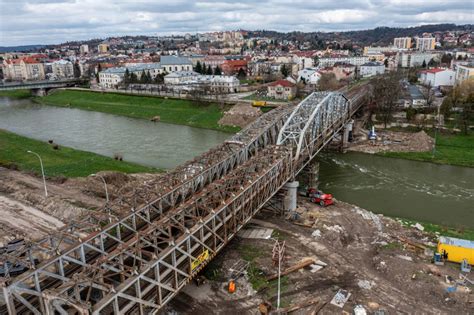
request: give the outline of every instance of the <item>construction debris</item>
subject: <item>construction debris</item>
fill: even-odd
[[[345,304],[348,300],[351,295],[352,294],[347,291],[342,289],[340,289],[335,295],[331,301],[330,304],[334,305],[338,307],[343,308]]]
[[[301,261],[294,265],[286,269],[280,273],[280,276],[283,276],[303,268],[315,263],[315,259],[313,258],[305,258],[301,260]],[[270,281],[278,278],[278,274],[273,274],[275,275],[271,275],[266,278],[267,281]]]
[[[285,314],[296,311],[300,309],[305,308],[320,302],[320,300],[321,299],[312,297],[304,301],[294,305],[285,308],[281,308],[272,313],[277,314],[281,314],[281,313]]]
[[[274,230],[273,229],[259,228],[255,228],[251,229],[243,229],[239,231],[237,235],[242,238],[255,239],[270,239]]]

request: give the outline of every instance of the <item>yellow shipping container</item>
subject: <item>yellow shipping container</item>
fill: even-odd
[[[443,253],[443,249],[448,255],[447,260],[454,262],[461,263],[462,260],[466,259],[470,265],[474,265],[474,241],[467,240],[454,238],[450,237],[440,237],[437,249],[439,253]]]

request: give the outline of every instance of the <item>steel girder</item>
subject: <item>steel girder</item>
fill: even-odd
[[[121,314],[133,310],[139,313],[148,313],[152,310],[157,310],[170,300],[211,259],[216,255],[237,232],[291,176],[292,168],[291,149],[269,146],[255,157],[221,179],[214,182],[205,189],[152,225],[134,236],[131,240],[89,266],[81,273],[75,275],[75,279],[54,290],[47,290],[43,295],[47,296],[49,309],[56,311],[102,314],[112,313]]]
[[[279,134],[277,142],[278,145],[292,145],[296,150],[294,158],[298,160],[302,151],[308,150],[312,142],[326,130],[334,125],[338,120],[346,118],[349,114],[349,102],[345,96],[341,93],[333,92],[314,92],[301,102],[296,108],[285,123]]]
[[[94,262],[119,246],[126,244],[132,237],[154,222],[161,219],[167,212],[183,203],[206,186],[230,172],[270,144],[275,144],[278,132],[291,111],[290,107],[283,107],[262,116],[249,126],[234,136],[227,142],[209,151],[151,183],[145,183],[143,188],[134,190],[131,197],[125,199],[125,194],[109,207],[117,214],[124,208],[132,208],[117,221],[100,228],[100,224],[107,221],[99,219],[93,224],[70,224],[59,232],[49,237],[50,243],[47,247],[48,253],[46,257],[52,257],[33,269],[11,280],[7,278],[3,285],[4,298],[6,305],[0,310],[14,314],[27,310],[33,313],[46,313],[49,305],[43,294],[45,290],[56,288],[72,281],[75,274],[84,270]],[[139,208],[140,203],[146,203]]]

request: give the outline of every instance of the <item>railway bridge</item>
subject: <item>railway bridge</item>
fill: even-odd
[[[345,92],[314,92],[296,106],[285,105],[268,112],[227,141],[159,178],[134,190],[132,198],[118,198],[106,211],[111,212],[126,208],[128,213],[112,221],[108,216],[89,218],[89,222],[74,223],[45,239],[25,247],[22,253],[8,259],[12,261],[21,260],[31,268],[19,276],[4,279],[2,313],[21,314],[145,314],[157,312],[187,284],[286,183],[294,181],[297,174],[338,134],[347,135],[345,129],[351,118],[365,103],[370,88],[364,86]],[[43,257],[42,262],[34,267],[34,257]]]

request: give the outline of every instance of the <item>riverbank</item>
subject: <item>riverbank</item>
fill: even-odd
[[[12,90],[8,91],[0,91],[0,97],[8,97],[14,99],[26,99],[31,98],[33,97],[30,91],[28,90]]]
[[[436,143],[434,151],[420,152],[387,152],[379,153],[381,156],[393,158],[400,158],[419,161],[468,167],[474,168],[474,135],[437,135],[436,139]]]
[[[34,98],[35,102],[47,105],[75,108],[83,110],[94,111],[130,117],[150,120],[158,116],[160,121],[163,122],[194,127],[217,130],[232,133],[237,132],[241,128],[230,126],[222,126],[218,124],[226,108],[220,108],[218,104],[213,104],[205,103],[201,104],[188,100],[169,99],[156,97],[125,95],[121,94],[68,90],[57,90],[49,95],[41,98]]]
[[[41,173],[39,162],[37,157],[27,152],[29,150],[36,152],[42,157],[46,176],[51,177],[63,176],[66,177],[82,177],[102,171],[114,171],[126,173],[139,173],[143,172],[152,173],[159,172],[159,169],[139,165],[99,155],[94,153],[77,150],[68,147],[60,146],[56,151],[51,144],[35,140],[9,132],[0,129],[0,166],[4,166],[10,168],[16,168],[23,171],[39,174]]]
[[[381,130],[377,132],[378,139],[374,141],[369,141],[365,132],[359,134],[352,144],[350,144],[349,151],[373,154],[385,157],[404,159],[442,164],[469,167],[474,167],[474,135],[452,134],[437,134],[435,141],[433,131],[428,131],[428,133],[406,129],[400,130]]]

